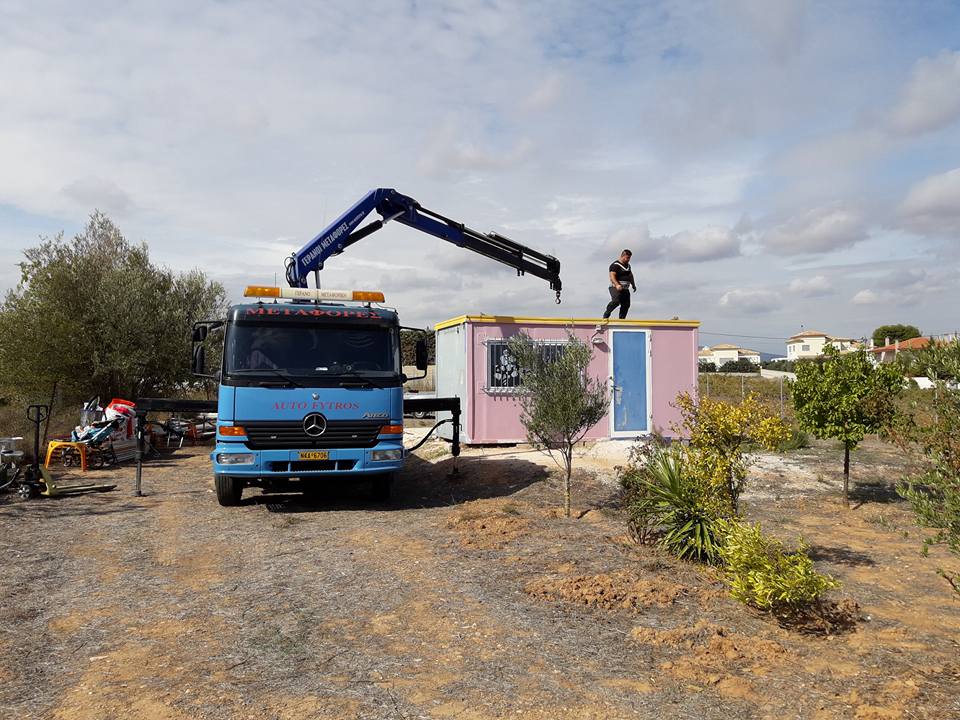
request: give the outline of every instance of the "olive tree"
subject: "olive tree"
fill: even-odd
[[[960,339],[949,342],[939,342],[917,352],[909,361],[911,367],[921,369],[934,384],[933,389],[917,391],[908,398],[909,402],[901,403],[897,413],[886,430],[890,438],[913,457],[916,471],[902,480],[896,491],[908,501],[915,513],[918,524],[936,530],[933,535],[926,538],[925,544],[944,543],[953,554],[960,556],[960,386]],[[948,581],[960,598],[960,574],[940,568],[937,572]]]
[[[520,374],[520,390],[521,420],[531,444],[547,451],[564,472],[564,509],[566,517],[570,516],[573,451],[588,431],[604,417],[608,409],[609,393],[605,381],[590,376],[587,371],[592,357],[592,349],[568,332],[567,342],[561,346],[546,346],[521,333],[511,338],[508,350],[515,360]],[[556,352],[545,352],[546,347],[557,348]]]
[[[850,453],[868,433],[878,431],[894,411],[894,400],[903,387],[903,378],[897,368],[884,364],[874,365],[862,350],[843,354],[828,345],[822,360],[798,363],[796,369],[797,378],[792,390],[796,416],[801,428],[810,432],[819,438],[832,438],[841,441],[844,446],[843,492],[845,505],[849,507],[849,487]]]
[[[151,264],[146,244],[130,244],[107,215],[95,211],[82,231],[69,241],[60,234],[24,251],[20,281],[0,305],[0,378],[5,396],[43,397],[56,381],[65,398],[72,400],[94,395],[135,397],[149,393],[177,391],[191,381],[189,362],[190,330],[193,322],[222,314],[225,309],[225,289],[198,270],[179,274]]]

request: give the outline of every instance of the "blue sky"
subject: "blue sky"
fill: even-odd
[[[622,246],[632,247],[639,287],[631,317],[700,319],[705,344],[732,340],[726,334],[783,338],[803,328],[859,337],[884,323],[909,322],[930,333],[960,330],[960,291],[955,280],[960,238],[960,4],[727,0],[715,2],[474,2],[266,3],[70,3],[0,2],[0,290],[16,285],[18,253],[42,235],[76,232],[96,207],[109,213],[131,241],[147,240],[154,260],[177,269],[201,268],[232,291],[281,276],[283,259],[373,187],[392,187],[479,230],[495,230],[560,258],[566,293],[559,309],[545,284],[401,226],[389,226],[327,264],[325,286],[381,288],[409,324],[428,324],[463,312],[598,316],[606,299],[606,267]],[[744,339],[746,347],[783,353],[782,340]]]

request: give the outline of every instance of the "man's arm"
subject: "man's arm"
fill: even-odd
[[[636,286],[634,276],[632,270],[630,272],[630,282],[633,290],[635,293],[637,289]]]
[[[617,279],[616,272],[610,270],[609,274],[610,282],[613,287],[619,288],[620,284]]]

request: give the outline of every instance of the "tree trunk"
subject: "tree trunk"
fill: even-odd
[[[844,468],[843,488],[844,504],[847,509],[850,505],[849,500],[849,479],[850,457],[850,447],[849,443],[845,443]]]
[[[568,445],[565,454],[566,475],[564,493],[564,501],[565,515],[568,519],[571,515],[571,486],[572,464],[572,447]]]

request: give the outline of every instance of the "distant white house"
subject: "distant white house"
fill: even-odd
[[[817,357],[823,355],[824,349],[828,344],[842,352],[849,351],[860,347],[859,342],[853,339],[830,335],[817,331],[804,331],[791,336],[786,343],[788,360]]]
[[[713,362],[718,369],[728,362],[735,362],[742,359],[746,359],[755,364],[759,365],[761,361],[760,353],[756,351],[739,347],[731,344],[720,344],[710,347],[706,347],[700,350],[698,354],[698,358],[699,362]]]

